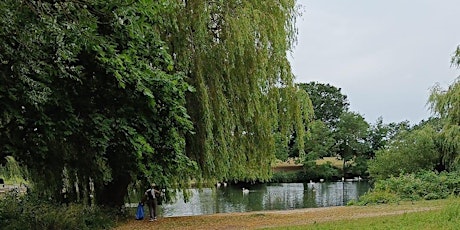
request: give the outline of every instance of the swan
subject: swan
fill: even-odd
[[[243,194],[245,194],[249,193],[249,189],[243,188],[242,189]]]

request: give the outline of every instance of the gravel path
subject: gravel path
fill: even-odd
[[[227,213],[199,216],[177,217],[171,217],[161,218],[156,222],[130,220],[116,228],[117,230],[140,229],[178,229],[190,230],[195,229],[224,229],[228,230],[237,229],[254,229],[267,227],[303,225],[330,221],[390,215],[399,215],[404,213],[417,212],[439,209],[441,208],[437,202],[424,202],[415,204],[409,203],[389,205],[363,206],[336,207],[316,208],[276,211],[253,212],[241,213]]]

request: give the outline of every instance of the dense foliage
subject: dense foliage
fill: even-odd
[[[185,93],[189,88],[182,74],[174,70],[173,61],[167,47],[160,37],[158,25],[163,25],[161,15],[172,9],[163,1],[152,3],[137,1],[127,4],[123,1],[24,1],[8,0],[0,2],[0,39],[2,50],[0,57],[0,106],[2,110],[0,116],[0,156],[12,155],[29,170],[35,188],[47,196],[59,200],[63,190],[76,201],[85,201],[90,190],[94,187],[96,200],[100,204],[119,205],[123,200],[127,185],[134,179],[152,180],[165,185],[185,183],[191,176],[190,171],[194,169],[194,164],[184,153],[185,141],[184,134],[193,128],[185,109]]]
[[[442,131],[440,133],[440,139],[438,143],[440,147],[442,160],[450,169],[457,167],[460,159],[460,78],[458,78],[449,86],[448,90],[444,90],[437,85],[433,88],[429,101],[434,112],[439,115],[443,123]],[[454,59],[454,64],[458,65],[458,59],[460,58],[460,54],[457,49],[457,59]]]
[[[271,170],[270,166],[274,159],[274,150],[277,149],[281,152],[289,148],[290,135],[296,132],[298,150],[303,153],[303,139],[306,122],[313,112],[307,94],[303,94],[294,87],[292,74],[285,52],[291,49],[295,34],[294,23],[296,13],[294,0],[246,1],[233,0],[225,1],[185,1],[178,17],[178,32],[168,37],[172,51],[176,56],[178,65],[187,75],[187,81],[196,89],[195,93],[186,95],[188,110],[195,127],[195,134],[187,136],[187,155],[197,161],[202,178],[220,181],[230,180],[249,181],[270,179]]]
[[[391,123],[387,124],[383,122],[383,118],[378,118],[374,124],[370,124],[357,112],[349,111],[349,103],[346,95],[342,94],[341,89],[328,84],[314,82],[298,84],[299,88],[305,91],[309,94],[314,110],[314,120],[307,126],[308,130],[308,134],[305,139],[305,151],[307,155],[304,162],[308,170],[314,170],[315,165],[314,160],[324,157],[336,157],[343,161],[342,176],[368,176],[368,160],[373,159],[377,151],[386,148],[392,138],[402,131],[409,129],[410,124],[406,121],[398,123]],[[289,156],[293,157],[298,156],[289,151]]]
[[[341,88],[338,88],[329,84],[325,84],[316,82],[310,82],[308,83],[302,83],[298,84],[299,88],[305,90],[309,95],[313,105],[314,115],[315,113],[315,119],[322,121],[330,127],[334,128],[343,112],[348,111],[349,103],[346,95],[341,92]]]
[[[375,179],[384,179],[393,176],[397,176],[402,173],[413,173],[425,170],[434,170],[440,161],[436,140],[437,136],[436,132],[429,124],[419,129],[403,132],[392,140],[390,144],[386,148],[378,150],[375,158],[369,162],[369,171],[371,176]]]
[[[309,134],[306,139],[305,150],[312,159],[316,159],[327,156],[331,156],[335,151],[335,146],[336,142],[335,137],[333,132],[323,121],[319,120],[313,120],[309,126]]]
[[[444,90],[437,85],[433,88],[429,100],[430,106],[437,117],[433,117],[409,129],[404,130],[390,139],[387,147],[377,151],[375,158],[369,164],[369,170],[372,178],[376,180],[375,189],[368,194],[361,198],[361,203],[391,202],[403,199],[438,199],[445,198],[450,195],[459,196],[458,187],[460,182],[459,169],[460,150],[459,146],[460,142],[460,81],[458,77],[448,89]],[[460,55],[458,48],[453,60],[453,64],[458,66]]]
[[[184,188],[193,180],[210,182],[227,180],[242,181],[269,180],[275,150],[275,136],[279,137],[279,147],[287,149],[295,132],[296,148],[303,155],[305,127],[313,113],[308,95],[295,87],[286,52],[290,50],[295,39],[294,21],[296,13],[294,0],[272,1],[129,1],[73,0],[55,1],[5,0],[0,3],[0,108],[0,159],[11,155],[28,170],[32,187],[44,197],[60,200],[69,199],[76,202],[118,206],[122,204],[128,184],[134,181],[153,182],[167,188]]]
[[[420,200],[443,199],[452,196],[458,196],[460,192],[459,190],[460,182],[460,175],[458,171],[452,172],[446,172],[446,171],[439,173],[428,170],[423,170],[416,173],[408,174],[403,174],[383,180],[378,180],[374,185],[374,189],[360,198],[360,204],[381,203],[390,203],[397,202],[401,200]]]
[[[344,112],[340,117],[340,119],[337,125],[336,136],[337,155],[343,160],[344,164],[344,171],[346,168],[346,162],[355,159],[364,155],[368,151],[369,147],[368,142],[365,140],[368,136],[369,125],[360,114],[351,112]]]
[[[44,200],[30,192],[27,196],[20,195],[14,191],[3,195],[0,201],[0,217],[1,229],[7,230],[26,229],[80,229],[84,230],[101,229],[111,229],[115,222],[112,215],[110,215],[113,211],[96,207],[88,207],[81,204],[71,204],[67,206],[60,205],[53,201]]]

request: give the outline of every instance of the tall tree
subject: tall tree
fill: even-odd
[[[366,157],[369,159],[375,157],[375,152],[386,147],[396,135],[403,131],[406,131],[410,129],[410,125],[408,121],[404,121],[399,123],[393,123],[385,124],[382,117],[379,117],[376,122],[376,123],[371,126],[366,141],[369,143],[370,147]]]
[[[346,162],[347,162],[357,157],[360,157],[367,152],[368,152],[369,146],[367,141],[369,125],[364,119],[361,115],[353,112],[345,112],[341,115],[337,124],[337,128],[335,132],[336,144],[338,157],[339,155],[343,161],[344,175],[346,172]]]
[[[66,188],[75,201],[85,201],[93,183],[97,202],[106,205],[118,206],[122,204],[128,184],[135,178],[166,185],[175,186],[186,183],[193,175],[194,163],[185,154],[185,135],[192,127],[185,106],[185,93],[189,88],[181,73],[174,70],[173,59],[159,33],[164,25],[162,16],[174,11],[174,3],[167,1],[130,1],[101,1],[97,0],[77,1],[70,0],[56,1],[27,1],[5,0],[0,3],[0,105],[0,155],[13,155],[20,164],[28,168],[35,188],[45,196],[59,199],[64,185],[78,184],[73,188]]]
[[[295,36],[294,22],[296,13],[294,0],[242,1],[238,0],[218,1],[195,0],[197,1],[183,1],[183,9],[178,15],[178,31],[169,36],[172,51],[176,57],[180,67],[187,75],[188,82],[195,88],[196,92],[187,96],[187,107],[195,127],[195,134],[187,136],[187,155],[197,161],[203,179],[216,180],[267,180],[270,176],[270,165],[274,158],[275,146],[275,134],[281,132],[281,136],[288,136],[296,129],[298,139],[303,141],[303,122],[308,116],[308,112],[302,113],[301,108],[306,97],[298,97],[293,82],[293,76],[285,53],[291,49]],[[289,143],[283,139],[279,144],[286,145]]]
[[[271,1],[167,1],[104,1],[96,0],[76,1],[72,0],[54,1],[5,0],[0,3],[0,100],[0,154],[13,156],[29,169],[36,186],[45,196],[59,198],[63,185],[79,185],[69,191],[72,197],[79,201],[94,185],[97,203],[109,205],[121,205],[127,186],[133,179],[140,179],[171,187],[181,187],[191,179],[240,180],[268,179],[275,149],[274,136],[276,132],[288,136],[296,131],[299,139],[299,149],[303,150],[304,123],[309,119],[312,111],[308,96],[297,91],[286,55],[294,40],[295,0]]]
[[[429,100],[432,111],[439,115],[444,125],[440,134],[439,144],[441,148],[441,157],[444,164],[450,169],[457,168],[460,160],[460,78],[457,78],[449,87],[447,90],[443,90],[438,84],[433,88]],[[458,66],[460,62],[460,51],[458,48],[455,56],[452,63]]]
[[[342,94],[341,89],[336,87],[329,84],[325,84],[316,82],[311,82],[307,83],[301,83],[297,85],[308,93],[312,102],[315,116],[315,119],[323,121],[326,124],[331,128],[335,128],[336,123],[338,122],[340,117],[342,113],[348,111],[349,102],[346,95]]]

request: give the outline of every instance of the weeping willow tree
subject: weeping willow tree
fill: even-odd
[[[294,0],[261,1],[221,0],[213,1],[196,0],[182,2],[182,10],[177,14],[178,20],[177,34],[168,34],[172,52],[178,63],[179,68],[186,73],[188,82],[196,91],[187,95],[187,110],[194,124],[194,134],[187,136],[186,154],[199,164],[201,179],[210,180],[237,180],[242,181],[267,180],[270,176],[270,166],[274,158],[275,145],[274,134],[279,133],[283,136],[288,137],[295,132],[298,140],[302,140],[305,133],[304,125],[313,112],[307,95],[299,93],[293,84],[293,77],[287,55],[295,40],[295,23],[296,9]],[[303,153],[303,142],[299,141],[299,148]],[[285,138],[282,143],[287,146],[289,138]]]
[[[285,137],[281,143],[287,146],[289,138],[296,132],[299,148],[303,150],[304,123],[308,121],[312,113],[308,96],[295,88],[286,52],[292,47],[294,40],[295,1],[206,1],[162,0],[158,1],[46,0],[5,0],[0,2],[0,123],[0,157],[13,156],[20,165],[27,168],[35,188],[44,197],[60,200],[65,186],[72,201],[85,202],[92,189],[97,204],[112,206],[122,205],[129,184],[134,181],[155,182],[169,188],[185,188],[191,179],[216,180],[267,180],[270,175],[270,164],[274,157],[274,134]]]
[[[433,88],[429,100],[430,105],[432,110],[440,116],[444,123],[444,126],[440,135],[440,144],[442,152],[441,155],[444,162],[448,167],[453,168],[458,167],[458,163],[460,159],[460,76],[450,86],[447,90],[442,89],[438,84]],[[453,66],[460,67],[460,47],[457,48],[452,58],[451,62]]]
[[[433,88],[429,100],[432,110],[440,116],[444,124],[443,128],[440,134],[439,143],[441,150],[441,156],[443,163],[451,169],[458,167],[458,165],[460,158],[460,78],[457,78],[452,85],[451,84],[447,90],[442,89],[438,84]],[[460,53],[457,49],[457,55],[453,58],[453,63],[458,66],[460,62]]]

